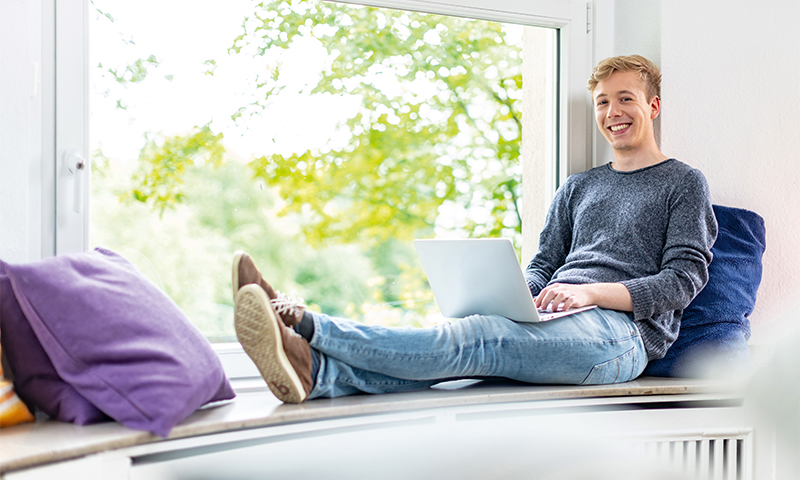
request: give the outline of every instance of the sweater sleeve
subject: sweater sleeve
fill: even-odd
[[[546,216],[545,225],[540,235],[538,251],[527,267],[524,275],[532,295],[536,296],[549,282],[558,268],[563,265],[569,252],[572,240],[572,217],[569,213],[569,191],[571,182],[569,180],[558,190]]]
[[[711,260],[711,248],[717,235],[717,224],[711,204],[707,182],[699,170],[690,170],[678,184],[670,199],[668,224],[663,247],[660,271],[655,275],[623,281],[631,294],[635,320],[651,319],[665,312],[685,309],[708,281],[708,265]]]

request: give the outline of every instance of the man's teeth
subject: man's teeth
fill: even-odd
[[[615,132],[622,130],[628,127],[631,124],[624,124],[620,125],[615,125],[610,127],[611,130]]]

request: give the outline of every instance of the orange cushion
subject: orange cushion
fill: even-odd
[[[25,422],[32,422],[34,418],[29,410],[23,402],[17,396],[13,388],[13,384],[5,379],[3,375],[2,363],[0,361],[0,428],[14,425]]]

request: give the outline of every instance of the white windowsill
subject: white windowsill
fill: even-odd
[[[283,405],[264,387],[261,378],[234,380],[238,397],[232,401],[197,411],[174,429],[168,439],[161,439],[149,433],[133,430],[112,422],[82,427],[62,422],[47,421],[1,429],[0,443],[3,447],[0,457],[0,473],[121,449],[132,455],[141,455],[173,449],[188,441],[212,444],[233,435],[237,438],[247,431],[266,435],[276,426],[303,425],[313,429],[313,423],[341,419],[357,423],[377,415],[393,415],[419,411],[434,411],[445,412],[466,408],[486,413],[517,409],[582,408],[677,402],[735,402],[742,397],[738,389],[705,380],[645,377],[625,384],[597,386],[544,386],[467,381],[451,382],[430,390],[386,395],[365,395],[331,399],[317,399],[298,405]],[[220,356],[236,353],[232,350]]]

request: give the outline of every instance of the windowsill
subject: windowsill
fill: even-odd
[[[260,375],[255,365],[248,357],[239,343],[217,343],[212,345],[213,350],[216,352],[223,366],[223,370],[228,378],[233,382],[241,379],[260,378]]]
[[[166,440],[145,432],[133,430],[112,422],[82,427],[60,422],[47,421],[7,428],[0,430],[0,473],[61,461],[112,450],[151,445],[153,450],[169,449],[168,441],[243,430],[345,418],[354,418],[410,411],[478,406],[487,409],[519,405],[529,409],[665,404],[672,402],[731,402],[741,398],[738,389],[705,380],[644,377],[634,381],[622,384],[595,386],[546,386],[470,381],[448,382],[430,390],[399,394],[353,396],[334,399],[317,399],[298,405],[282,405],[265,387],[260,379],[241,379],[233,382],[238,394],[236,400],[197,411],[175,428]]]

